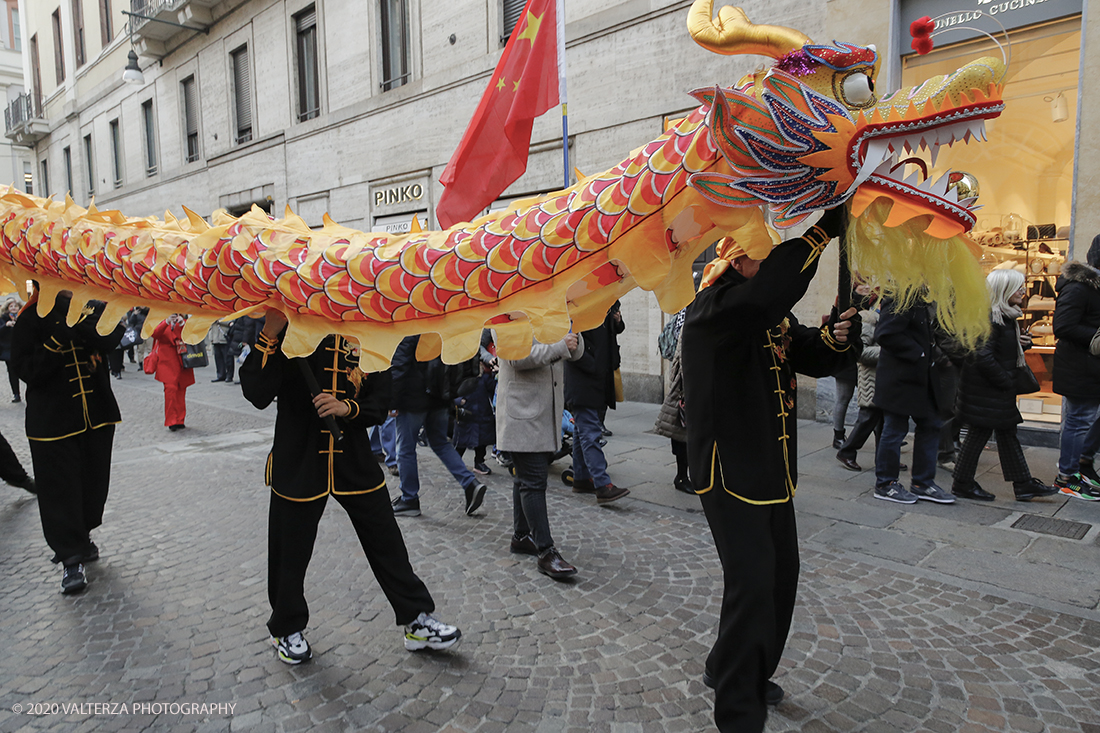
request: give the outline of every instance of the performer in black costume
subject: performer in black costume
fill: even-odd
[[[365,374],[358,369],[358,349],[342,337],[328,336],[306,360],[288,359],[279,348],[286,320],[280,311],[269,310],[265,326],[238,374],[246,399],[262,410],[277,398],[278,409],[273,447],[267,463],[266,482],[270,486],[268,595],[273,610],[267,625],[281,660],[292,665],[311,659],[311,651],[302,633],[310,617],[304,594],[304,579],[316,539],[317,527],[330,494],[346,509],[374,573],[395,612],[396,623],[405,626],[405,646],[410,650],[450,648],[458,641],[461,631],[432,617],[434,602],[423,582],[415,574],[389,501],[384,475],[371,450],[369,428],[384,421],[389,410],[390,373]],[[307,364],[323,391],[313,397],[299,363]],[[325,416],[335,417],[344,438],[338,443],[323,423]]]
[[[114,431],[121,418],[111,387],[106,354],[118,346],[126,329],[120,323],[105,337],[96,331],[105,303],[91,300],[84,308],[77,323],[70,327],[65,322],[72,295],[68,290],[58,295],[53,307],[45,318],[37,314],[37,289],[15,324],[11,358],[19,376],[26,384],[26,429],[36,481],[39,507],[45,539],[54,553],[52,561],[63,565],[62,593],[77,593],[87,586],[83,564],[99,559],[99,550],[90,538],[90,530],[100,527],[108,493]]]
[[[800,325],[789,310],[802,298],[816,271],[818,256],[839,229],[839,212],[829,212],[803,237],[781,243],[762,261],[751,260],[729,239],[719,247],[719,258],[709,265],[698,296],[688,308],[682,333],[682,362],[691,482],[700,496],[723,568],[724,592],[718,637],[707,661],[704,681],[716,688],[715,722],[722,733],[762,732],[766,717],[766,702],[777,703],[783,690],[770,680],[780,661],[793,613],[799,566],[793,499],[796,485],[796,372],[821,378],[856,360],[857,349],[846,343],[854,308],[819,329]]]

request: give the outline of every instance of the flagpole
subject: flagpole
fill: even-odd
[[[570,182],[569,144],[568,135],[568,114],[565,55],[565,25],[564,0],[556,0],[557,63],[558,67],[559,92],[562,116],[563,144],[563,159],[564,181],[563,188],[569,188]]]

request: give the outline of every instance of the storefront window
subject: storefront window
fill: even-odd
[[[980,190],[978,217],[972,236],[982,247],[982,267],[987,271],[997,267],[1013,267],[1024,273],[1030,297],[1020,327],[1029,329],[1035,345],[1026,358],[1039,380],[1041,392],[1019,399],[1024,419],[1043,422],[1058,422],[1061,400],[1050,391],[1054,341],[1051,323],[1057,276],[1066,257],[1072,206],[1074,150],[1081,26],[1079,17],[1011,31],[1011,58],[1004,89],[1005,112],[986,126],[988,142],[942,149],[934,166],[927,151],[914,151],[912,157],[920,158],[934,179],[950,170],[968,172],[977,179]],[[903,59],[903,85],[913,85],[938,74],[948,74],[965,63],[984,55],[1000,56],[1000,51],[987,38],[941,47],[924,56],[911,55]],[[921,167],[910,163],[911,171]]]

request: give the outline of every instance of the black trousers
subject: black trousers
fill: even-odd
[[[857,422],[839,450],[837,456],[841,458],[856,459],[858,450],[862,448],[872,433],[876,436],[876,452],[877,450],[877,441],[881,435],[883,423],[883,414],[880,408],[870,406],[859,408]]]
[[[20,381],[14,369],[10,360],[5,362],[10,386],[13,395],[13,399],[20,399]]]
[[[991,436],[995,433],[1000,462],[1004,479],[1015,483],[1030,481],[1031,474],[1019,442],[1016,428],[996,429],[985,427],[968,426],[967,436],[956,458],[956,464],[953,474],[954,485],[968,486],[973,483],[978,462],[983,449]]]
[[[700,496],[723,568],[724,587],[718,636],[705,665],[716,684],[714,719],[721,733],[760,733],[764,728],[766,718],[765,685],[777,669],[789,631],[795,603],[799,565],[797,534],[793,502],[764,505],[751,505],[730,495],[719,480],[713,488]]]
[[[293,502],[272,493],[269,512],[269,556],[268,591],[272,612],[268,625],[271,636],[282,637],[303,630],[308,623],[309,613],[304,593],[304,580],[316,539],[318,525],[327,503],[327,497],[305,502]],[[426,587],[413,571],[406,547],[384,488],[364,494],[334,496],[349,515],[374,575],[394,610],[397,625],[408,625],[421,613],[434,611],[434,602]]]
[[[530,534],[537,548],[540,552],[554,546],[549,525],[546,498],[549,462],[552,453],[546,452],[514,452],[510,453],[516,472],[513,482],[513,504],[514,536],[521,537]]]
[[[233,381],[235,365],[235,359],[228,343],[221,344],[213,344],[213,352],[216,371],[216,379],[229,382]]]
[[[16,484],[24,482],[28,477],[27,473],[8,442],[1,433],[0,436],[0,479],[6,482]]]
[[[29,440],[36,483],[38,501],[45,540],[54,553],[52,560],[66,565],[78,563],[88,548],[90,530],[101,526],[110,480],[111,458],[115,425],[108,425],[66,438],[52,441]]]
[[[120,375],[124,366],[124,352],[120,349],[116,348],[108,352],[108,363],[110,372],[114,375]]]

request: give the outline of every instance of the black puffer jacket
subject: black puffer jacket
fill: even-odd
[[[1053,330],[1057,341],[1053,369],[1053,389],[1055,393],[1072,398],[1090,400],[1100,399],[1100,358],[1089,355],[1089,343],[1100,327],[1100,271],[1096,267],[1071,261],[1062,268],[1062,274],[1057,283],[1057,297],[1053,320]],[[1093,254],[1090,249],[1090,262]]]
[[[1017,334],[1014,322],[1007,320],[1002,324],[992,323],[991,335],[967,359],[962,371],[960,386],[957,393],[956,409],[959,420],[966,425],[996,429],[1008,428],[1023,422],[1016,403],[1014,372],[1017,367]]]
[[[905,310],[895,310],[895,301],[887,299],[883,303],[875,333],[875,339],[881,347],[876,375],[875,405],[887,411],[915,417],[936,416],[943,401],[941,380],[932,372],[937,353],[934,341],[934,326],[931,307],[921,301]]]

